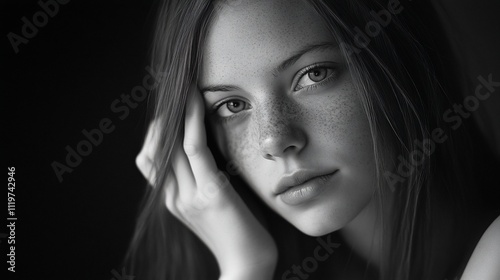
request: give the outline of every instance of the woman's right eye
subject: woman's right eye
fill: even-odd
[[[250,104],[244,101],[235,99],[231,99],[233,100],[229,100],[219,103],[217,106],[217,111],[216,109],[217,114],[221,117],[230,117],[245,110],[247,110],[251,108]]]

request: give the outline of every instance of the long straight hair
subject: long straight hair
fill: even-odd
[[[433,38],[414,28],[420,22],[411,15],[423,11],[408,2],[400,2],[404,10],[398,15],[392,15],[388,25],[381,28],[376,36],[368,36],[369,42],[360,47],[355,27],[362,31],[367,23],[374,20],[373,13],[384,10],[383,1],[339,0],[308,0],[339,42],[370,124],[378,176],[377,182],[380,208],[392,207],[390,217],[383,217],[384,231],[382,265],[379,272],[380,279],[395,280],[425,279],[431,272],[432,245],[440,240],[434,240],[435,229],[432,224],[437,202],[446,204],[455,218],[467,212],[465,198],[470,197],[470,188],[480,167],[474,164],[485,151],[475,147],[484,147],[479,137],[468,137],[472,133],[479,134],[472,122],[465,123],[461,129],[454,131],[443,121],[442,114],[455,103],[461,102],[461,91],[456,82],[463,77],[435,63],[441,54],[437,44],[431,44]],[[163,73],[155,93],[154,118],[161,122],[159,150],[155,159],[157,175],[154,188],[148,188],[127,257],[128,264],[137,278],[147,280],[183,279],[187,280],[216,279],[218,274],[217,264],[214,257],[199,239],[166,210],[163,184],[171,170],[171,155],[182,137],[184,109],[189,88],[197,79],[202,58],[201,54],[207,29],[219,3],[207,0],[175,1],[164,1],[159,12],[152,59],[158,73]],[[387,173],[397,173],[398,162],[414,162],[413,152],[420,149],[415,140],[431,139],[431,130],[439,127],[448,138],[444,143],[435,145],[435,152],[423,159],[396,185],[388,186]],[[235,177],[232,183],[246,202],[253,206],[254,211],[261,210],[267,214],[258,216],[264,221],[280,219],[253,196],[237,185],[245,185]],[[301,246],[280,245],[284,242],[299,241],[271,226],[269,230],[286,256],[299,256]],[[387,192],[392,192],[396,199],[392,205],[383,200]],[[452,226],[458,230],[464,227],[459,221]],[[440,33],[437,26],[431,26],[436,30],[427,32]],[[211,146],[217,159],[219,153]]]
[[[421,150],[415,142],[431,138],[432,128],[442,128],[445,135],[453,135],[439,115],[456,100],[457,96],[446,96],[444,87],[426,51],[429,41],[422,40],[422,33],[417,39],[415,31],[410,28],[415,25],[411,18],[389,14],[389,23],[374,36],[364,35],[364,42],[360,44],[360,34],[370,28],[368,23],[375,21],[373,14],[382,11],[388,12],[386,6],[376,1],[315,1],[311,1],[317,11],[328,24],[335,37],[340,42],[349,66],[353,81],[358,90],[370,124],[378,176],[379,208],[385,207],[388,203],[383,200],[386,192],[394,192],[394,204],[389,212],[393,213],[391,217],[381,217],[384,231],[382,243],[383,254],[380,272],[381,279],[425,279],[431,274],[429,261],[433,243],[432,226],[433,212],[432,197],[444,192],[448,203],[459,202],[460,193],[466,189],[466,181],[458,178],[457,174],[464,174],[460,165],[452,166],[448,164],[464,162],[457,158],[455,145],[463,146],[467,143],[455,143],[461,139],[448,141],[438,147],[432,156],[421,159],[418,164],[410,165],[411,170],[403,178],[402,182],[394,185],[389,176],[402,176],[397,168],[399,163],[413,163],[412,152]],[[398,9],[401,14],[415,13],[409,2],[402,2]],[[444,169],[436,173],[436,166]]]
[[[189,89],[192,83],[197,80],[198,67],[201,60],[201,50],[208,23],[214,7],[210,1],[167,0],[160,3],[152,52],[152,65],[157,75],[157,85],[154,91],[153,119],[157,120],[160,128],[153,132],[159,134],[158,151],[154,159],[154,165],[157,171],[153,186],[149,187],[142,203],[142,209],[137,220],[135,231],[126,258],[126,264],[133,275],[139,279],[150,280],[181,279],[191,280],[212,279],[217,275],[217,264],[209,251],[197,237],[170,213],[165,206],[165,193],[163,185],[172,170],[171,160],[174,149],[179,147],[175,144],[182,140],[184,111]]]

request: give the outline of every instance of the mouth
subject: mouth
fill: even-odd
[[[300,204],[309,200],[319,195],[329,184],[330,179],[337,173],[338,169],[332,172],[319,172],[298,171],[283,177],[273,192],[275,196],[279,197],[285,204],[294,205]]]

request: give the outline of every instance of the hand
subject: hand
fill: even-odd
[[[277,259],[277,250],[273,239],[256,219],[233,188],[226,176],[216,167],[215,161],[206,143],[206,134],[204,124],[204,106],[202,98],[197,89],[193,89],[188,99],[185,123],[185,133],[183,143],[183,149],[179,148],[173,152],[172,162],[173,170],[169,175],[164,185],[166,196],[165,201],[167,209],[190,229],[208,246],[215,256],[221,269],[221,278],[228,279],[271,279],[273,274]],[[152,183],[155,173],[153,161],[155,152],[158,133],[154,133],[158,125],[154,120],[149,129],[145,144],[137,158],[137,164],[143,175]]]

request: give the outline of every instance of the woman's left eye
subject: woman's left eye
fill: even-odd
[[[307,87],[321,82],[328,78],[330,78],[333,74],[334,76],[335,71],[333,68],[329,67],[321,66],[317,66],[305,71],[300,78],[296,84],[294,90],[297,91]]]

